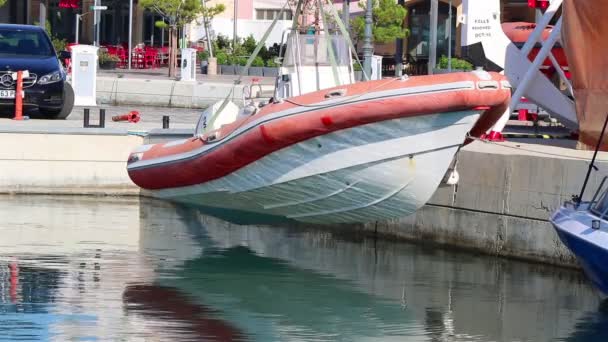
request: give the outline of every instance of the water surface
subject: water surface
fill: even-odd
[[[326,231],[256,225],[243,226],[205,215],[194,209],[153,200],[77,197],[12,196],[0,198],[0,341],[33,340],[75,341],[416,341],[608,341],[608,310],[581,274],[575,271],[408,244],[345,236],[336,236]]]

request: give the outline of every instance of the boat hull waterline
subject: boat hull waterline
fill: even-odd
[[[205,137],[152,145],[145,145],[134,151],[127,169],[133,181],[156,197],[212,207],[249,211],[316,223],[366,222],[401,217],[412,213],[426,203],[440,184],[456,153],[465,141],[468,133],[481,134],[497,120],[508,103],[510,91],[499,75],[487,73],[464,73],[431,78],[364,82],[340,88],[340,99],[328,99],[327,94],[336,94],[335,88],[294,98],[282,103],[266,106],[257,114],[241,122],[225,126],[213,133],[220,137],[218,142],[204,142]]]

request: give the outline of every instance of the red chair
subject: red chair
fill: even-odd
[[[144,67],[146,68],[150,67],[151,68],[155,68],[159,66],[158,61],[158,53],[157,49],[150,47],[146,47],[145,49],[144,62]]]

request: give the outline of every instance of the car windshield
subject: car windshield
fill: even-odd
[[[48,39],[45,34],[39,31],[34,31],[14,29],[0,29],[0,54],[3,55],[30,56],[41,56],[48,57],[53,56],[53,50]]]

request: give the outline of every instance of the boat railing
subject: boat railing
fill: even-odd
[[[589,211],[597,216],[602,219],[606,218],[608,214],[608,191],[603,187],[608,184],[606,182],[608,176],[604,176],[602,180],[590,202],[588,204]]]

